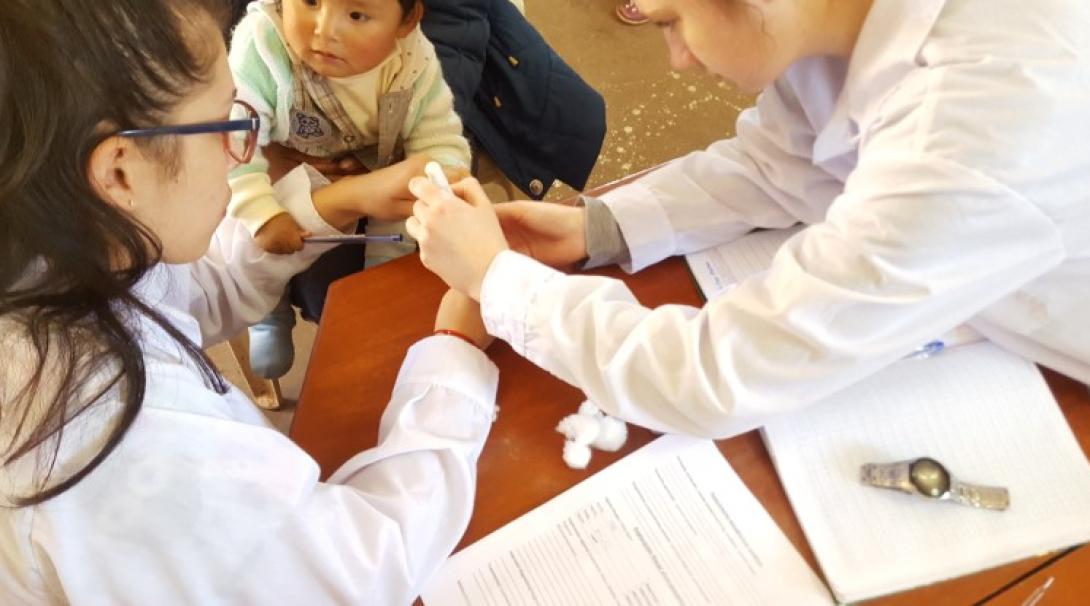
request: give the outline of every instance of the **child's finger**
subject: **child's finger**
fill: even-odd
[[[442,169],[449,182],[452,183],[463,180],[471,175],[469,171],[463,167],[449,166],[443,166]]]
[[[357,159],[353,157],[345,157],[338,161],[337,165],[340,170],[346,173],[355,173],[361,171],[363,167],[362,163]]]

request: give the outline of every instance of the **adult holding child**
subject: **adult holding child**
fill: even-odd
[[[265,316],[279,299],[289,278],[305,268],[329,246],[309,246],[289,256],[266,253],[237,219],[224,217],[229,198],[228,171],[254,154],[259,120],[251,107],[236,101],[222,33],[226,19],[222,0],[121,0],[110,2],[11,0],[0,15],[0,303],[0,344],[7,357],[0,378],[0,603],[11,604],[68,603],[408,603],[455,546],[468,522],[475,491],[476,461],[491,424],[498,373],[479,348],[487,342],[476,306],[455,292],[443,298],[435,327],[448,334],[426,338],[410,349],[379,431],[379,446],[360,453],[322,483],[316,462],[269,425],[250,400],[223,380],[201,350]],[[411,202],[404,185],[418,167],[399,165],[329,184],[304,166],[281,178],[275,193],[293,220],[314,236],[351,232],[360,216],[394,218],[407,215]]]
[[[1071,0],[1030,3],[1004,0],[637,0],[638,8],[663,30],[674,69],[703,68],[762,96],[738,118],[737,136],[683,157],[580,207],[520,202],[490,208],[472,180],[454,188],[468,204],[419,180],[410,185],[419,199],[407,227],[420,243],[423,262],[453,287],[481,301],[487,329],[530,360],[581,389],[606,412],[653,429],[714,437],[728,435],[772,414],[818,402],[966,323],[997,344],[1087,383],[1090,376],[1090,249],[1090,120],[1086,120],[1090,89],[1090,6]],[[621,282],[597,277],[563,275],[547,265],[620,263],[628,271],[735,239],[755,228],[783,228],[800,222],[808,225],[780,248],[770,268],[698,309],[680,305],[644,309]]]

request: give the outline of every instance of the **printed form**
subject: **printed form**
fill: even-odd
[[[710,441],[665,435],[450,558],[421,596],[428,606],[592,605],[713,604],[832,604],[831,595]]]

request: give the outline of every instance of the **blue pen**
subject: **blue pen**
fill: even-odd
[[[907,357],[912,358],[927,358],[940,354],[945,348],[945,343],[941,340],[935,340],[928,343],[909,354]]]
[[[396,242],[403,242],[403,235],[399,234],[385,235],[374,235],[352,234],[347,235],[312,236],[304,239],[304,244],[319,243],[341,243]]]

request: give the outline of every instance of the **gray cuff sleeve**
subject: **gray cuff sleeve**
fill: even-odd
[[[586,207],[586,237],[588,257],[580,269],[588,269],[613,264],[629,263],[631,259],[630,251],[618,223],[607,206],[599,199],[587,196],[580,196],[579,205]]]

